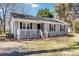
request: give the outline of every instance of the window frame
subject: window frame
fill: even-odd
[[[56,25],[57,24],[49,24],[49,30],[51,31],[55,31]]]
[[[32,23],[27,23],[27,29],[32,29]]]
[[[20,22],[20,29],[26,29],[26,23],[24,23]]]
[[[24,23],[22,23],[22,28],[25,29],[26,29],[26,24]]]
[[[60,23],[60,31],[65,31],[65,25],[61,25]]]
[[[27,23],[27,29],[30,29],[30,23]]]

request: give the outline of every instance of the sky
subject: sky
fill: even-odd
[[[14,6],[15,10],[16,8],[16,12],[18,12],[30,15],[35,16],[36,16],[38,10],[42,8],[47,8],[51,11],[53,11],[54,7],[54,4],[52,3],[27,3],[29,4],[25,3],[17,3],[15,8]],[[1,10],[0,9],[0,11],[1,11]],[[0,12],[0,14],[1,14],[1,13]],[[13,7],[12,7],[12,8],[13,8]]]
[[[52,3],[40,3],[34,4],[35,3],[31,4],[29,8],[30,10],[29,11],[29,15],[37,16],[36,15],[38,10],[42,8],[48,8],[51,12],[54,8],[54,4]]]

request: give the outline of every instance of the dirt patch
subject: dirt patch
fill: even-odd
[[[15,42],[14,40],[14,42],[10,41],[5,41],[7,42],[0,42],[0,47],[11,47],[22,46],[26,44],[24,44],[19,42]]]

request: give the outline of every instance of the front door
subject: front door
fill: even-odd
[[[37,29],[41,29],[41,28],[40,24],[37,24]]]
[[[40,30],[44,31],[44,24],[37,24],[37,29],[42,29]]]

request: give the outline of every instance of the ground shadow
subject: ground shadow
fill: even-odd
[[[69,51],[73,49],[79,49],[79,47],[75,47],[73,48],[64,48],[56,49],[48,50],[44,50],[32,51],[27,51],[29,52],[24,51],[22,52],[18,51],[14,51],[7,53],[0,53],[0,56],[23,56],[27,55],[38,54],[51,52],[58,52],[65,51]]]

